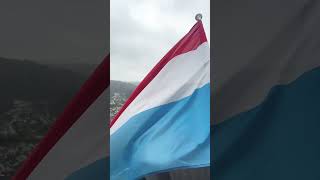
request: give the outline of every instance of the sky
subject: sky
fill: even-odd
[[[187,33],[196,22],[195,15],[200,12],[203,16],[202,19],[208,40],[210,39],[210,0],[124,0],[110,0],[110,47],[111,69],[111,79],[123,81],[141,81],[152,68],[174,45],[179,40]]]
[[[85,63],[96,64],[100,62],[106,54],[108,50],[109,41],[108,39],[109,35],[108,18],[109,12],[108,1],[104,0],[29,0],[22,1],[9,0],[0,0],[0,57],[14,58],[19,59],[29,59],[44,63]]]

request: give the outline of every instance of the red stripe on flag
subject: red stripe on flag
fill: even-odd
[[[176,56],[196,49],[198,46],[207,41],[207,40],[203,26],[202,22],[198,21],[186,35],[167,53],[158,63],[148,74],[133,92],[119,111],[116,115],[112,120],[110,124],[110,129],[125,110],[129,105],[140,93],[154,78],[161,70],[166,64]]]
[[[61,115],[57,119],[52,127],[47,134],[43,139],[36,147],[32,152],[13,178],[13,180],[25,180],[47,154],[50,150],[68,130],[79,118],[88,108],[102,93],[110,84],[110,60],[108,55],[93,73],[80,89],[78,93],[74,97],[71,101],[66,107]],[[106,121],[107,124],[107,118]]]

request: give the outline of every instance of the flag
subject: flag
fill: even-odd
[[[215,33],[215,61],[213,73],[215,85],[213,93],[214,101],[213,116],[215,123],[212,129],[212,159],[211,174],[215,180],[226,180],[243,179],[247,180],[292,179],[304,179],[313,180],[320,179],[319,165],[320,161],[320,110],[320,24],[320,1],[297,1],[293,3],[289,0],[279,0],[261,1],[249,0],[244,4],[237,2],[227,2],[218,0],[213,11]],[[286,6],[277,6],[281,4],[286,4]],[[235,17],[229,14],[238,14]],[[227,13],[231,16],[223,16]]]
[[[109,138],[108,119],[109,116],[107,112],[109,102],[108,98],[109,74],[109,56],[107,56],[81,88],[80,90],[67,106],[42,141],[37,146],[13,178],[15,180],[69,180],[86,180],[91,179],[100,180],[105,180],[109,176],[108,171],[108,163],[107,156],[108,150],[107,146]]]
[[[186,35],[169,51],[149,73],[134,91],[112,121],[110,125],[110,174],[111,180],[128,180],[137,179],[146,175],[182,168],[192,168],[210,166],[210,56],[209,47],[203,27],[202,22],[198,21]]]

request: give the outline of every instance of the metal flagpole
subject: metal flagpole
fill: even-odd
[[[197,21],[201,21],[202,19],[202,15],[203,14],[200,13],[196,14],[195,18]]]

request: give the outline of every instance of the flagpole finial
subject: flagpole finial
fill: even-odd
[[[203,14],[200,13],[196,14],[195,18],[197,21],[201,21],[202,19],[202,15]]]

